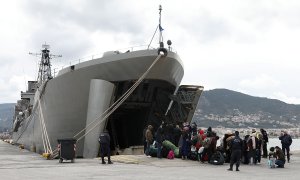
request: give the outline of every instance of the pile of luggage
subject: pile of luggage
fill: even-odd
[[[161,153],[163,158],[167,158],[172,159],[172,154],[174,154],[174,157],[179,158],[180,156],[180,151],[178,147],[177,147],[171,142],[167,140],[164,140],[162,143],[162,148]],[[157,150],[156,143],[154,140],[154,142],[151,146],[150,144],[150,148],[149,155],[152,157],[157,157]]]
[[[180,158],[181,156],[180,148],[176,146],[171,142],[167,140],[166,140],[162,142],[162,151],[161,153],[163,158],[173,159],[174,158]],[[221,150],[217,149],[217,150],[211,157],[209,161],[210,164],[219,165],[225,164],[224,163],[224,158],[223,154]],[[198,161],[200,161],[200,156],[202,152],[203,154],[204,147],[202,147],[197,150],[193,145],[189,154],[188,159]],[[149,155],[152,157],[157,157],[157,149],[155,141],[150,147]],[[207,161],[208,159],[207,153],[206,155],[204,155],[203,159]]]

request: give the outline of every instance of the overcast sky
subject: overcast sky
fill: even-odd
[[[162,24],[164,36],[164,40],[171,39],[174,47],[184,63],[185,72],[182,84],[204,85],[205,89],[225,88],[256,96],[278,99],[288,103],[300,104],[300,83],[298,79],[300,70],[300,0],[294,0],[155,0],[61,0],[57,1],[49,0],[10,0],[1,2],[0,11],[0,103],[16,102],[20,97],[20,91],[26,90],[26,81],[37,79],[37,63],[39,58],[29,55],[28,52],[39,52],[44,42],[50,44],[52,54],[60,54],[64,57],[57,59],[53,59],[53,66],[58,70],[61,66],[70,64],[70,61],[74,61],[93,54],[98,54],[107,51],[148,44],[158,24],[158,5],[162,4]],[[151,46],[158,46],[156,37]]]

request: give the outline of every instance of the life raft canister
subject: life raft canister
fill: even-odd
[[[162,42],[160,42],[160,47],[158,49],[158,55],[160,55],[162,51],[163,55],[164,56],[166,57],[168,53],[167,49],[165,48],[164,47],[164,43]]]

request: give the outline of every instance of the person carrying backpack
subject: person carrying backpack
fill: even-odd
[[[162,149],[162,143],[164,140],[164,134],[163,130],[162,125],[157,129],[155,136],[156,143],[157,147],[157,157],[161,159],[162,157],[161,153]]]
[[[268,139],[268,135],[266,131],[267,130],[261,129],[260,130],[260,131],[263,137],[262,145],[263,149],[263,157],[266,158],[267,158],[268,154],[267,145],[268,141],[269,143]]]
[[[284,131],[283,131],[279,137],[279,140],[281,140],[282,148],[282,150],[285,156],[286,154],[288,162],[289,164],[290,159],[290,146],[292,143],[292,139],[290,135],[288,134],[286,130]]]
[[[237,131],[235,131],[235,135],[234,139],[232,139],[230,144],[232,145],[230,146],[232,154],[231,153],[230,168],[227,170],[232,171],[233,171],[233,165],[235,162],[236,166],[236,171],[239,171],[239,168],[241,157],[243,146],[243,142],[241,138],[239,136],[239,132]]]

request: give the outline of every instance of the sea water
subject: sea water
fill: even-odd
[[[272,147],[279,146],[281,149],[281,141],[277,138],[269,138],[269,143],[267,145],[268,151],[270,147]],[[292,139],[293,141],[290,147],[290,151],[299,151],[300,149],[300,139]],[[220,145],[220,139],[217,144],[217,146]]]
[[[269,138],[268,149],[271,147],[279,146],[281,149],[281,141],[277,138]],[[290,147],[291,152],[292,151],[295,151],[300,150],[300,139],[292,139],[293,141]]]

